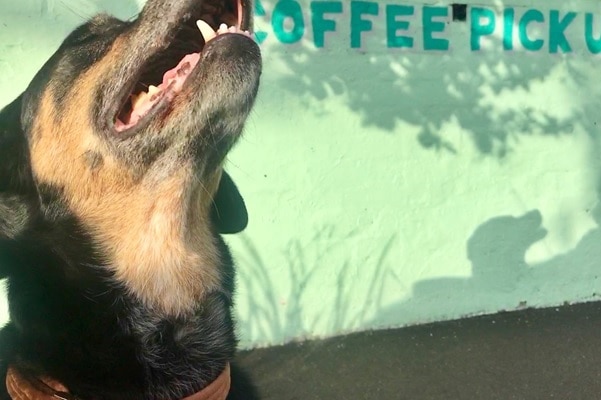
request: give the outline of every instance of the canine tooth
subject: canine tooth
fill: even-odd
[[[219,28],[218,33],[219,34],[227,33],[228,31],[228,26],[224,23],[222,23]]]
[[[211,27],[208,23],[203,20],[198,20],[197,22],[197,26],[199,29],[206,43],[213,39],[216,35],[216,33]]]
[[[157,86],[151,85],[150,85],[148,90],[148,94],[151,95],[152,95],[156,93],[160,92],[160,90]]]

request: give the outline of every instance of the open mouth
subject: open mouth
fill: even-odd
[[[204,0],[197,10],[193,10],[182,22],[171,43],[166,49],[150,57],[140,72],[131,89],[126,95],[118,112],[114,117],[113,124],[116,132],[122,134],[127,131],[131,131],[149,121],[159,109],[168,104],[181,92],[188,78],[199,64],[203,51],[208,44],[219,36],[232,34],[245,36],[252,40],[251,34],[248,30],[250,17],[247,0]]]

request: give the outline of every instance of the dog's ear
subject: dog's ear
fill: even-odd
[[[35,193],[27,149],[27,141],[21,125],[22,95],[10,104],[0,111],[0,239],[11,239],[16,237],[27,225],[30,220]]]
[[[238,233],[245,229],[248,223],[248,213],[243,199],[231,177],[224,171],[222,175],[218,189],[214,199],[212,214],[212,218],[218,229],[219,233],[226,234]]]

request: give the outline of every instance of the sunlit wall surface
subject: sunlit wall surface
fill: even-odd
[[[264,77],[260,96],[242,139],[226,165],[246,199],[251,221],[245,233],[227,238],[238,264],[237,314],[242,347],[269,345],[302,338],[322,337],[350,331],[401,326],[499,311],[598,299],[601,288],[601,210],[600,199],[601,141],[598,124],[601,118],[601,5],[600,1],[517,0],[509,3],[481,0],[453,6],[449,3],[324,0],[263,0],[256,5],[255,30],[264,54]],[[0,106],[9,102],[23,90],[30,78],[74,26],[101,9],[129,19],[140,9],[134,0],[24,0],[0,2]]]

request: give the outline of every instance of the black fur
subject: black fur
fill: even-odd
[[[83,399],[161,400],[182,398],[198,391],[211,382],[234,357],[236,342],[231,312],[234,287],[233,261],[223,240],[217,233],[234,233],[243,230],[248,220],[243,201],[231,179],[225,173],[215,197],[212,218],[219,257],[222,287],[206,295],[192,315],[170,317],[155,313],[116,281],[107,266],[111,261],[105,250],[71,209],[64,188],[38,179],[33,172],[30,147],[37,139],[34,127],[43,93],[51,86],[59,119],[80,105],[71,102],[73,86],[86,70],[104,58],[116,39],[140,29],[150,40],[157,29],[168,42],[182,21],[194,14],[203,0],[150,0],[138,21],[126,22],[100,15],[74,31],[36,76],[26,92],[0,112],[0,278],[6,278],[11,321],[0,332],[0,382],[9,365],[30,376],[47,375],[65,384],[71,392]],[[207,96],[199,107],[190,107],[189,120],[169,125],[164,133],[137,135],[114,139],[105,126],[108,111],[114,110],[126,78],[148,47],[143,42],[114,69],[120,72],[91,88],[96,107],[89,113],[90,123],[113,154],[141,176],[159,171],[162,164],[174,169],[180,161],[194,157],[201,180],[219,165],[237,137],[255,97],[260,73],[260,58],[256,45],[225,38],[219,46],[213,46],[199,77],[208,90],[219,87],[221,95]],[[211,127],[211,136],[175,136],[172,131],[191,129],[199,120]],[[236,389],[236,379],[242,375],[234,368],[232,398],[254,399],[256,395],[251,386]],[[241,71],[229,71],[227,79],[219,71],[218,60],[234,57]],[[104,161],[101,154],[91,151],[83,155],[90,170],[102,169]],[[0,399],[8,399],[4,385],[0,384]],[[165,42],[158,51],[168,51]],[[230,90],[234,82],[240,89]],[[245,10],[252,7],[244,0]]]

